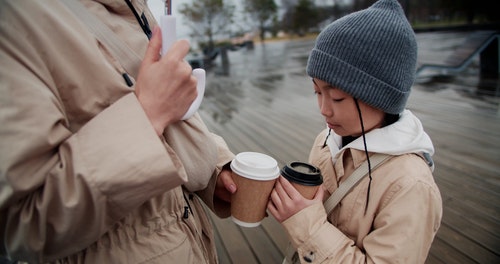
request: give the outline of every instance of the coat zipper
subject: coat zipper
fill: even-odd
[[[191,194],[189,194],[189,200],[188,199],[185,194],[184,192],[183,195],[184,199],[186,203],[186,206],[185,204],[184,208],[183,218],[186,219],[190,216],[189,215],[190,211],[192,215],[194,215],[189,201],[193,198],[193,195]]]

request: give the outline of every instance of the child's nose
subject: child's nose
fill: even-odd
[[[330,103],[329,100],[324,97],[323,96],[320,107],[320,111],[323,116],[328,117],[333,115],[333,111]]]

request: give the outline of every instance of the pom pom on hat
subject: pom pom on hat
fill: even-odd
[[[331,23],[318,35],[315,46],[308,59],[307,72],[309,76],[322,80],[364,102],[387,113],[398,114],[404,110],[415,76],[417,53],[417,45],[414,32],[406,17],[400,4],[395,0],[380,0],[368,8],[345,16]]]

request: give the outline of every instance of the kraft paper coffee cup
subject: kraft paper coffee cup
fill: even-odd
[[[232,170],[233,178],[237,186],[237,191],[231,196],[231,214],[233,222],[241,226],[248,227],[254,227],[259,226],[266,213],[267,204],[276,180],[279,176],[280,172],[276,159],[264,154],[255,152],[243,152],[236,155],[230,165]]]
[[[310,164],[302,162],[296,161],[288,164],[283,167],[281,171],[281,175],[285,178],[292,183],[292,184],[305,198],[309,199],[313,199],[316,192],[319,187],[323,182],[323,180],[320,169]]]

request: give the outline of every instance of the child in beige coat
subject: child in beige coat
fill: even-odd
[[[287,258],[284,262],[301,263],[424,263],[441,220],[442,214],[442,202],[439,190],[432,176],[433,165],[431,157],[434,152],[433,144],[416,116],[405,107],[414,79],[417,54],[417,46],[414,33],[397,0],[380,0],[369,8],[346,16],[333,22],[320,33],[308,60],[307,73],[311,77],[318,104],[327,126],[318,136],[311,150],[309,162],[320,168],[325,181],[313,200],[304,199],[283,176],[278,181],[271,195],[268,210],[283,226],[288,234],[296,254]],[[337,188],[359,168],[366,160],[368,165],[368,173],[340,202],[332,211],[326,212],[323,202],[335,192]],[[376,168],[370,166],[375,154],[389,155],[389,159]]]

